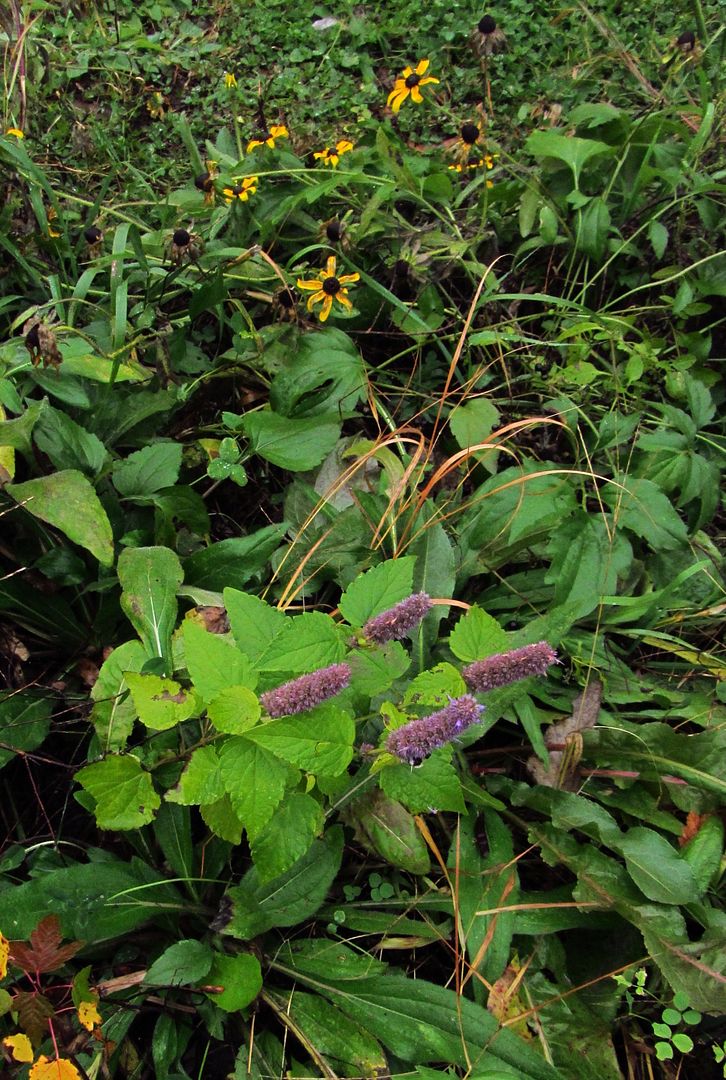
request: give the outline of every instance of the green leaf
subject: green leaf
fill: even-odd
[[[70,418],[67,414],[47,405],[34,429],[34,439],[39,449],[49,457],[56,469],[76,469],[94,477],[102,470],[107,455],[107,451],[100,439]]]
[[[662,259],[668,244],[669,236],[668,230],[658,219],[654,218],[649,222],[647,233],[654,253],[657,260]]]
[[[120,601],[122,609],[142,640],[149,656],[165,659],[167,673],[172,671],[171,640],[177,614],[176,592],[183,579],[183,574],[179,560],[175,553],[164,547],[126,548],[121,554],[118,561],[118,577],[123,591]]]
[[[281,672],[293,674],[308,672],[340,662],[345,653],[343,632],[328,615],[321,612],[311,612],[291,618],[286,618],[284,628],[270,642],[264,653],[256,658],[256,664],[260,670],[268,672]]]
[[[583,511],[576,513],[574,517],[555,530],[548,545],[548,552],[553,559],[544,581],[555,585],[554,600],[555,604],[567,604],[582,617],[595,609],[604,596],[617,593],[618,578],[625,578],[633,559],[632,547],[621,533],[610,534],[602,517],[587,514]]]
[[[385,691],[409,669],[410,658],[400,641],[391,641],[373,650],[356,650],[346,659],[351,669],[351,686],[357,693],[372,697]]]
[[[94,702],[91,719],[103,751],[119,750],[124,748],[133,728],[137,715],[137,709],[128,691],[126,672],[131,671],[140,672],[149,657],[140,641],[134,640],[122,644],[112,651],[101,667],[98,678],[91,691],[91,697]]]
[[[235,812],[243,823],[250,839],[254,839],[271,818],[283,798],[289,773],[288,766],[264,747],[253,742],[245,736],[232,736],[224,743],[219,751],[221,776]]]
[[[333,703],[325,703],[305,713],[270,721],[260,725],[247,732],[247,738],[304,771],[323,776],[339,776],[346,770],[352,758],[355,726],[352,716]]]
[[[232,644],[218,635],[211,633],[194,621],[188,619],[183,622],[182,633],[186,666],[195,689],[207,704],[222,691],[234,687],[246,687],[253,691],[257,680],[248,657]]]
[[[460,696],[466,693],[466,685],[459,670],[447,662],[443,662],[431,669],[420,673],[408,684],[403,699],[403,707],[413,706],[417,707],[426,706],[433,706],[440,708],[448,704],[450,698]]]
[[[506,633],[495,619],[476,606],[472,606],[458,621],[449,638],[449,647],[458,659],[467,663],[506,651],[511,647]]]
[[[235,537],[218,541],[188,557],[184,561],[185,582],[213,591],[221,591],[229,587],[240,589],[257,573],[263,569],[280,543],[287,529],[287,523],[267,526],[244,537]]]
[[[182,444],[173,442],[161,442],[148,445],[130,455],[124,460],[115,462],[112,473],[112,482],[121,497],[148,496],[166,487],[171,487],[177,482],[181,465],[182,453]]]
[[[220,761],[216,748],[210,745],[198,747],[194,749],[175,787],[166,792],[165,798],[170,802],[185,805],[198,805],[214,802],[222,798],[226,792],[220,771]]]
[[[46,400],[29,404],[21,416],[13,420],[3,420],[0,424],[0,447],[12,447],[27,456],[32,454],[32,432],[43,412],[48,406]]]
[[[215,835],[235,846],[240,844],[244,827],[234,810],[229,796],[225,794],[221,798],[212,803],[202,805],[200,809],[201,816],[208,827]]]
[[[449,418],[449,427],[460,448],[466,450],[486,441],[498,422],[500,415],[499,410],[489,398],[474,398],[455,408]],[[492,470],[498,454],[497,450],[481,450],[476,453],[477,459],[491,464]]]
[[[667,841],[656,831],[640,826],[629,829],[618,846],[625,859],[627,868],[633,880],[649,899],[666,904],[685,904],[698,898],[700,890],[689,865]]]
[[[287,624],[287,617],[280,611],[256,597],[231,588],[224,588],[224,600],[233,636],[238,646],[257,666],[277,636],[283,632]]]
[[[290,1017],[292,1023],[305,1041],[316,1048],[316,1053],[335,1064],[334,1075],[370,1077],[385,1075],[388,1071],[386,1058],[378,1042],[359,1021],[364,1018],[353,1019],[318,995],[304,992],[298,989],[292,996],[268,992],[278,1009]]]
[[[160,804],[160,798],[154,789],[150,774],[143,770],[139,761],[135,756],[110,755],[101,761],[87,766],[77,772],[75,778],[96,801],[95,814],[99,828],[122,830],[137,829],[151,821]]]
[[[324,818],[323,810],[320,804],[310,796],[302,793],[293,793],[287,797],[267,824],[257,835],[251,845],[251,851],[260,882],[266,882],[290,869],[309,849],[316,836],[322,829]]]
[[[151,674],[142,674],[126,672],[126,681],[140,720],[148,728],[159,731],[171,728],[197,714],[199,710],[199,703],[194,691],[184,689],[176,681]]]
[[[393,865],[415,874],[426,874],[430,867],[428,850],[413,817],[405,807],[381,790],[374,790],[355,800],[348,810],[351,823],[355,826],[357,839],[367,847]]]
[[[27,688],[22,692],[10,695],[0,701],[0,741],[3,745],[0,749],[0,768],[4,767],[15,755],[15,751],[32,751],[42,744],[50,730],[51,698]]]
[[[350,415],[365,394],[366,380],[361,356],[349,337],[340,330],[328,328],[299,336],[296,352],[284,357],[282,366],[273,379],[270,389],[270,405],[275,412],[286,417],[300,418],[331,414]]]
[[[203,942],[192,939],[184,939],[167,948],[149,968],[144,979],[145,985],[176,986],[190,985],[199,981],[209,974],[215,955],[211,948]]]
[[[192,839],[190,810],[183,806],[175,805],[170,801],[162,802],[153,824],[155,838],[163,853],[165,859],[171,868],[179,877],[191,879],[194,875],[194,853]]]
[[[650,480],[629,476],[621,475],[616,478],[619,484],[603,486],[603,498],[612,507],[619,528],[624,528],[645,539],[654,551],[671,550],[688,542],[688,533],[684,523],[677,513],[668,497]]]
[[[254,867],[246,874],[239,885],[230,889],[228,894],[233,906],[232,916],[224,932],[245,941],[273,927],[293,926],[306,920],[317,912],[331,887],[340,867],[343,850],[343,830],[338,825],[328,829],[323,839],[315,841],[307,853],[286,873],[266,883],[260,883],[257,871]]]
[[[607,204],[601,196],[596,196],[590,200],[588,204],[582,212],[576,236],[576,248],[597,261],[601,261],[605,253],[610,228],[611,216]]]
[[[245,413],[243,424],[244,431],[250,440],[252,450],[271,463],[294,472],[309,470],[320,464],[332,449],[339,438],[341,425],[339,421],[322,417],[292,420],[267,410]]]
[[[262,975],[258,958],[249,954],[228,955],[216,952],[209,977],[210,983],[224,987],[222,993],[208,994],[216,1006],[229,1013],[238,1012],[250,1004],[258,995],[262,987]]]
[[[248,687],[240,686],[233,686],[220,691],[210,702],[207,709],[207,715],[218,731],[229,734],[243,734],[256,724],[261,715],[261,707],[257,697]]]
[[[702,822],[696,834],[685,845],[681,851],[681,856],[688,863],[702,893],[706,892],[710,884],[716,881],[719,874],[724,846],[724,822],[716,815],[712,815]]]
[[[404,764],[385,767],[380,774],[381,789],[392,798],[400,802],[412,813],[425,813],[433,810],[463,813],[465,808],[460,780],[451,760],[451,749],[435,752],[414,770]]]
[[[576,187],[579,186],[579,177],[584,166],[592,157],[604,154],[613,154],[615,149],[604,142],[563,135],[553,131],[536,131],[531,133],[526,142],[526,150],[536,158],[554,158],[567,164],[573,172]]]
[[[383,562],[355,578],[342,594],[338,604],[341,614],[352,626],[361,627],[371,618],[381,613],[412,594],[415,559],[411,557],[404,557]]]
[[[441,523],[436,519],[438,512],[427,502],[418,520],[418,535],[410,544],[410,551],[416,560],[414,572],[413,592],[426,592],[430,597],[445,598],[453,594],[455,582],[455,562],[453,546]],[[428,656],[437,639],[439,622],[449,613],[446,605],[436,605],[427,615],[414,635],[412,654],[417,670],[423,670],[428,664]]]
[[[5,489],[16,502],[23,503],[27,512],[57,528],[73,542],[86,549],[104,566],[111,566],[114,557],[111,525],[96,492],[87,478],[76,470],[68,469],[22,483],[7,485]]]

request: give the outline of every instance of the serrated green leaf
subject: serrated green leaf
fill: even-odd
[[[293,793],[284,800],[268,823],[256,836],[251,845],[253,860],[261,883],[267,882],[288,870],[308,851],[313,841],[322,828],[324,818],[322,806],[310,796],[302,793]]]
[[[141,642],[134,640],[120,645],[112,651],[102,665],[97,679],[91,691],[91,697],[94,702],[91,719],[103,751],[120,750],[124,748],[132,730],[138,714],[126,681],[126,671],[140,672],[149,657]]]
[[[286,619],[284,628],[269,644],[264,653],[258,657],[256,662],[259,669],[266,672],[305,673],[340,662],[343,658],[345,650],[341,629],[337,627],[330,617],[320,612],[313,612]]]
[[[99,828],[121,830],[137,829],[151,821],[160,804],[160,797],[154,789],[150,774],[143,770],[137,757],[130,755],[109,755],[105,759],[87,766],[77,772],[75,778],[96,801],[95,814]]]
[[[371,618],[381,613],[412,594],[415,559],[411,557],[403,557],[383,562],[355,578],[342,594],[339,601],[339,609],[344,618],[353,626],[361,627]]]
[[[112,531],[108,517],[92,485],[83,474],[73,469],[68,469],[18,484],[8,484],[5,489],[15,501],[22,504],[27,512],[57,528],[72,541],[87,550],[104,566],[111,566],[114,556]]]
[[[175,787],[168,790],[165,797],[169,802],[185,805],[199,805],[214,802],[222,798],[225,793],[224,783],[221,776],[219,756],[214,746],[200,746],[193,751]]]
[[[216,694],[209,704],[207,710],[207,715],[218,731],[229,734],[243,734],[256,724],[261,715],[261,708],[258,698],[251,690],[244,686],[231,686]]]
[[[510,648],[508,636],[496,620],[478,607],[472,606],[466,614],[459,619],[450,636],[449,643],[451,650],[458,659],[467,663],[505,651]]]
[[[233,636],[238,646],[257,666],[279,634],[285,630],[287,619],[283,613],[257,597],[231,588],[225,588],[223,596]]]
[[[243,424],[245,433],[249,439],[252,450],[271,463],[294,472],[309,470],[320,464],[333,448],[339,437],[341,428],[340,422],[329,417],[312,417],[304,419],[290,419],[268,410],[246,412]]]
[[[322,776],[337,776],[344,772],[352,759],[355,734],[355,725],[351,715],[332,703],[325,703],[304,714],[281,718],[262,724],[247,732],[247,738],[301,769]]]
[[[257,676],[248,657],[230,642],[219,636],[210,632],[192,620],[186,619],[183,624],[182,633],[186,666],[195,689],[207,704],[222,691],[232,687],[247,687],[253,691],[257,681]]]
[[[289,774],[289,767],[262,745],[258,745],[245,736],[232,736],[224,743],[220,751],[220,770],[223,781],[235,812],[242,821],[251,841],[255,838],[270,819],[282,800]]]
[[[211,948],[203,942],[192,939],[186,939],[177,942],[165,950],[149,968],[143,982],[148,985],[173,986],[189,985],[197,982],[208,975],[215,956]]]
[[[150,674],[140,674],[126,671],[126,678],[136,710],[141,721],[148,728],[159,731],[168,729],[188,719],[200,710],[198,700],[193,691],[184,689],[173,680]]]
[[[147,496],[167,487],[173,486],[178,481],[182,456],[182,444],[173,442],[159,442],[150,444],[131,454],[126,459],[115,462],[112,472],[112,482],[121,497]]]
[[[412,813],[427,813],[433,810],[463,813],[465,809],[461,783],[451,760],[451,749],[434,752],[415,769],[403,764],[388,766],[380,772],[380,788],[392,798],[398,800]]]

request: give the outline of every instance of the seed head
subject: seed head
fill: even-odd
[[[178,247],[184,247],[188,246],[191,240],[190,233],[185,229],[181,228],[176,230],[173,235],[173,243]]]
[[[97,244],[102,239],[103,235],[102,231],[97,226],[90,226],[84,230],[83,237],[89,245]]]
[[[479,128],[476,124],[470,123],[464,123],[461,129],[461,138],[463,142],[470,146],[473,146],[479,138],[481,133]]]
[[[488,35],[494,33],[497,28],[497,24],[494,18],[490,15],[486,14],[479,20],[478,27],[479,32],[483,35]]]

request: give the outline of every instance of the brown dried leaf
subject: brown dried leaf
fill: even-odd
[[[82,947],[83,942],[72,942],[61,946],[62,937],[59,918],[55,915],[50,915],[43,918],[30,936],[30,945],[16,941],[10,943],[10,958],[14,964],[29,973],[40,973],[54,971],[75,955]]]
[[[694,811],[689,811],[687,815],[686,821],[678,841],[680,847],[682,847],[697,834],[709,815],[701,815]]]
[[[572,715],[564,718],[551,726],[545,734],[545,744],[549,751],[550,762],[547,769],[536,756],[530,757],[526,763],[528,771],[536,783],[568,791],[576,791],[580,785],[577,768],[582,752],[582,732],[594,727],[598,718],[602,694],[602,684],[594,678],[574,701]]]
[[[13,994],[12,1009],[18,1014],[18,1024],[21,1029],[29,1038],[34,1046],[38,1046],[48,1035],[48,1020],[55,1015],[54,1007],[45,995],[38,993],[21,991]]]

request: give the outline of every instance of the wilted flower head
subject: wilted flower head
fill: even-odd
[[[376,644],[380,644],[405,637],[412,630],[416,627],[431,608],[432,604],[430,597],[424,591],[412,595],[380,614],[369,620],[362,628],[363,636],[369,641]]]
[[[311,709],[344,690],[350,682],[351,670],[348,664],[342,663],[328,666],[298,678],[260,695],[260,702],[270,717],[275,718],[296,714]]]
[[[506,48],[506,36],[498,26],[494,17],[486,13],[479,21],[472,35],[472,41],[476,52],[481,56],[488,56]]]
[[[462,674],[467,685],[472,692],[485,692],[502,687],[529,676],[544,674],[549,666],[557,661],[557,654],[546,641],[541,641],[472,663],[463,669]]]
[[[388,751],[410,765],[417,765],[434,751],[452,741],[463,731],[479,720],[485,709],[469,694],[451,700],[445,708],[426,717],[416,719],[390,732],[387,738],[385,746]]]

